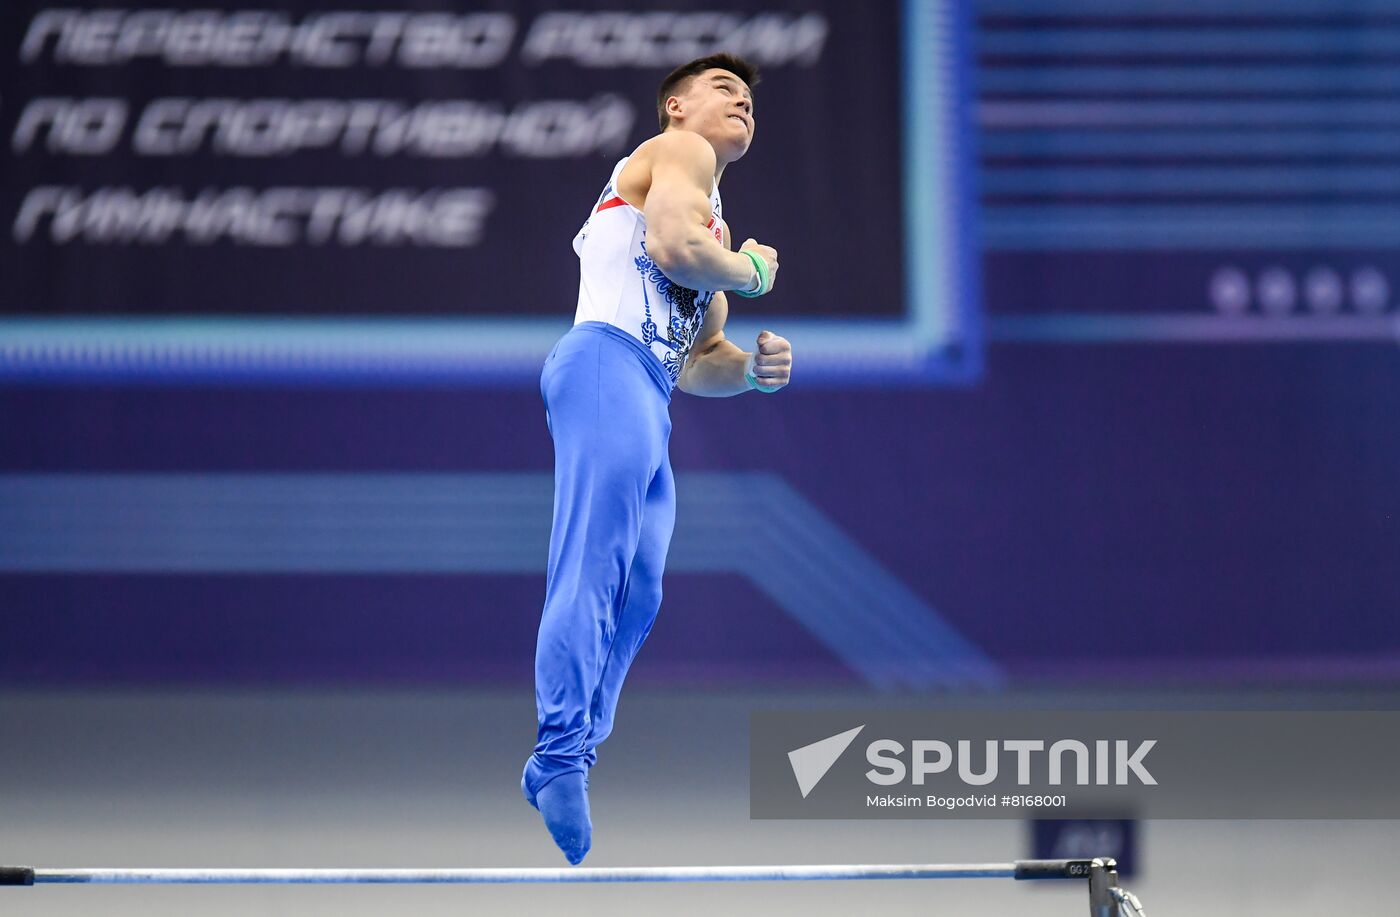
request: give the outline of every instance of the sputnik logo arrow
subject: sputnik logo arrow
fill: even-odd
[[[850,730],[815,742],[788,752],[788,757],[803,798],[807,797],[810,792],[820,781],[864,728],[863,724]]]

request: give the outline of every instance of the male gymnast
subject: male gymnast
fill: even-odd
[[[674,482],[668,456],[671,389],[720,398],[754,390],[773,393],[788,384],[792,360],[789,341],[764,330],[749,353],[725,338],[728,290],[750,298],[770,292],[778,269],[777,250],[750,239],[733,252],[717,186],[725,167],[743,157],[753,140],[755,67],[733,55],[716,54],[685,63],[665,78],[658,91],[659,132],[617,163],[591,214],[573,241],[582,272],[574,325],[556,344],[543,366],[541,389],[555,452],[555,495],[545,601],[539,630],[535,664],[538,740],[522,775],[522,790],[571,864],[580,863],[592,845],[587,781],[599,744],[611,733],[618,697],[629,666],[654,623],[662,597],[662,575],[675,516]]]

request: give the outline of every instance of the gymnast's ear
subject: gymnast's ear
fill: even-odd
[[[664,105],[665,111],[669,119],[684,114],[684,106],[681,97],[677,95],[672,95],[667,98]]]

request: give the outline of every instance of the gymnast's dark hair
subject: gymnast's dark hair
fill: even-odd
[[[685,91],[690,80],[709,69],[723,69],[738,77],[752,90],[760,80],[757,67],[736,55],[728,53],[717,53],[693,60],[676,68],[662,82],[658,91],[657,112],[660,129],[665,132],[669,125],[669,117],[666,111],[667,98]]]

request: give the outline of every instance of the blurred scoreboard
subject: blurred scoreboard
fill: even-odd
[[[743,2],[715,10],[682,0],[629,10],[598,0],[559,7],[534,1],[476,7],[384,0],[371,9],[337,10],[303,1],[266,9],[240,3],[63,5],[10,4],[0,25],[1,210],[9,231],[0,235],[0,378],[417,379],[532,382],[551,343],[573,319],[578,266],[570,244],[616,162],[657,130],[655,88],[671,67],[716,49],[738,52],[760,67],[754,147],[724,175],[725,214],[737,242],[750,235],[779,248],[785,269],[777,292],[761,301],[732,306],[736,334],[774,325],[803,348],[807,380],[844,382],[972,378],[981,358],[969,174],[966,12],[958,3]]]

